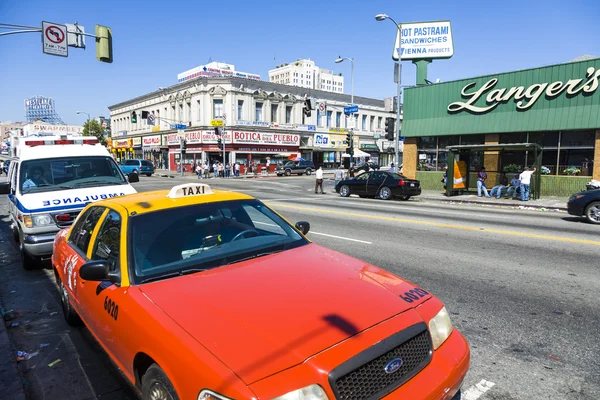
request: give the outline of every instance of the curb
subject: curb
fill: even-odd
[[[430,197],[420,196],[421,199],[426,200],[436,201],[449,203],[450,202],[457,203],[470,204],[487,205],[491,206],[508,207],[519,208],[521,207],[540,210],[567,211],[567,207],[549,206],[529,204],[525,205],[521,205],[510,203],[492,203],[483,201],[462,199],[444,198]]]

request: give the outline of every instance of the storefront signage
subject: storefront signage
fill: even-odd
[[[41,124],[35,123],[25,125],[22,129],[27,136],[29,133],[40,132],[47,132],[61,134],[61,133],[68,134],[82,134],[83,130],[83,126],[58,125]]]
[[[465,102],[454,102],[447,106],[448,113],[456,113],[465,110],[475,113],[485,113],[491,111],[501,103],[505,103],[511,100],[516,101],[516,109],[520,111],[525,111],[531,108],[540,98],[544,93],[546,98],[550,100],[555,98],[564,92],[570,97],[583,93],[592,94],[598,89],[600,77],[600,70],[593,67],[589,67],[586,72],[586,82],[583,78],[575,79],[571,79],[566,82],[558,81],[550,83],[536,83],[526,88],[523,86],[518,86],[491,90],[496,86],[498,79],[496,78],[491,79],[478,89],[474,91],[468,91],[475,86],[477,82],[472,82],[463,87],[462,92],[462,96],[468,100]],[[479,100],[483,99],[486,92],[485,100],[486,106],[478,106],[474,104]]]
[[[314,125],[305,125],[299,124],[294,126],[296,130],[307,131],[316,131],[316,126]]]
[[[268,122],[258,121],[252,121],[236,120],[235,123],[235,125],[240,126],[252,126],[269,127],[269,123]]]
[[[203,132],[201,131],[190,131],[184,133],[184,140],[186,140],[186,144],[199,144],[202,142],[202,138]]]
[[[165,135],[167,139],[167,144],[170,145],[179,145],[180,143],[179,137],[177,133],[173,133],[171,134]]]
[[[329,135],[325,134],[316,134],[315,137],[315,147],[330,147]]]
[[[112,142],[112,147],[115,148],[131,148],[132,142],[132,140],[130,139],[113,139]]]
[[[135,147],[141,147],[142,145],[142,139],[141,137],[137,137],[132,139],[132,146]]]
[[[202,143],[209,144],[214,144],[218,143],[218,138],[214,131],[215,130],[208,130],[202,132]],[[228,144],[232,143],[232,139],[231,132],[226,130],[224,133],[224,139],[222,138],[223,141],[227,144]]]
[[[269,126],[272,128],[277,129],[295,129],[295,125],[293,124],[283,124],[273,123]]]
[[[454,54],[451,26],[450,21],[436,21],[432,22],[427,22],[409,23],[401,24],[401,34],[397,32],[392,58],[397,61],[401,53],[401,60],[420,59],[433,59],[450,58]]]
[[[125,131],[118,131],[113,133],[112,135],[113,137],[117,136],[115,137],[121,136],[125,136],[127,135],[127,131],[123,130]]]
[[[300,140],[300,136],[296,134],[284,134],[260,132],[246,132],[233,130],[233,143],[248,144],[261,144],[268,145],[291,146],[299,146]]]
[[[147,136],[143,137],[143,147],[159,147],[161,144],[161,136],[159,135],[154,135],[150,136]]]
[[[288,148],[279,148],[271,147],[249,146],[241,146],[236,149],[236,152],[247,152],[264,153],[273,154],[289,152],[291,150]]]
[[[338,133],[346,133],[347,131],[347,129],[343,128],[329,128],[329,132]]]

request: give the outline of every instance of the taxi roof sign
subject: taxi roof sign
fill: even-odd
[[[167,195],[168,198],[181,198],[200,195],[211,194],[213,193],[209,185],[205,184],[197,183],[188,183],[175,186],[171,189]]]

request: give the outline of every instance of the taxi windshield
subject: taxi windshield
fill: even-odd
[[[21,165],[20,188],[21,193],[43,192],[72,189],[95,186],[128,184],[112,158],[105,156],[73,156],[23,161]]]
[[[232,201],[198,204],[182,207],[172,208],[131,216],[129,224],[130,264],[135,283],[143,283],[235,263],[244,260],[274,253],[305,245],[309,242],[292,227],[274,212],[257,200],[237,200]]]

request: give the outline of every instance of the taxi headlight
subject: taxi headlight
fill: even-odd
[[[226,397],[215,392],[207,389],[203,389],[200,393],[198,397],[198,400],[231,400],[230,398]]]
[[[312,384],[301,389],[295,390],[278,397],[272,400],[327,400],[328,398],[325,392],[320,386],[316,384]]]
[[[445,307],[443,307],[434,318],[429,321],[429,330],[432,338],[433,346],[434,351],[441,346],[450,335],[452,333],[453,327],[448,313]]]
[[[36,215],[24,215],[23,218],[24,225],[28,228],[37,227],[42,227],[54,224],[52,218],[49,214],[38,214]]]

